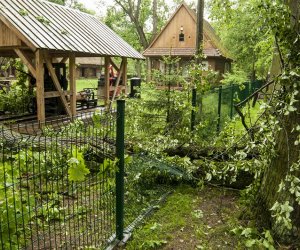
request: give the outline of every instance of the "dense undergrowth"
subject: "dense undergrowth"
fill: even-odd
[[[187,86],[183,86],[183,91],[179,91],[170,89],[160,90],[154,85],[142,86],[142,99],[132,99],[127,101],[127,142],[128,148],[131,153],[158,158],[162,161],[175,166],[182,174],[172,174],[173,168],[164,168],[157,164],[151,163],[146,172],[142,171],[138,173],[140,179],[146,183],[150,182],[157,183],[166,183],[174,187],[181,183],[189,183],[194,191],[208,183],[213,183],[218,186],[225,186],[242,190],[243,201],[236,210],[236,223],[228,229],[235,240],[234,246],[246,247],[265,247],[273,250],[274,241],[269,231],[259,231],[253,221],[254,216],[249,205],[253,204],[256,191],[261,175],[269,160],[265,158],[266,147],[270,142],[264,141],[254,143],[251,139],[251,134],[245,128],[237,114],[231,121],[229,117],[224,122],[223,130],[218,134],[212,125],[216,123],[216,117],[203,117],[198,120],[194,131],[190,131],[190,113],[194,109],[190,104],[190,87],[187,82]],[[134,240],[128,246],[128,250],[136,247],[148,249],[164,247],[165,243],[169,245],[172,238],[167,236],[159,237],[161,230],[174,231],[167,225],[151,221],[138,231],[137,236],[133,236]],[[259,133],[270,134],[273,128],[265,126],[263,122],[257,120],[265,113],[266,100],[262,95],[253,107],[250,103],[243,108],[244,119],[248,126],[257,133],[257,139]],[[209,110],[213,107],[216,100],[211,98],[203,89],[204,105],[200,108]],[[167,203],[165,213],[170,213],[165,217],[177,217]],[[250,221],[250,224],[238,222],[239,213],[244,213],[244,221]],[[200,241],[199,249],[206,248]],[[180,195],[175,195],[172,199],[180,199]],[[256,147],[257,143],[261,143],[261,147]],[[158,221],[163,220],[159,215],[155,215],[159,217]],[[200,113],[198,105],[196,112]],[[169,116],[172,112],[175,116]],[[205,236],[205,229],[202,229]],[[198,237],[195,242],[199,241]]]

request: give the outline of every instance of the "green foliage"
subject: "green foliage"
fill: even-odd
[[[47,0],[50,2],[57,3],[55,4],[65,5],[66,4],[66,0]]]
[[[17,188],[16,178],[20,178],[18,171],[15,170],[13,166],[8,163],[1,163],[0,166],[0,214],[1,246],[4,246],[4,249],[10,249],[11,246],[13,249],[17,249],[19,244],[23,244],[25,240],[25,233],[22,226],[28,224],[31,218],[29,213],[30,207],[32,203],[30,203],[31,196],[23,196]]]
[[[20,15],[24,16],[28,16],[28,11],[24,9],[20,9],[19,12]]]
[[[79,2],[78,0],[73,0],[69,2],[70,1],[64,0],[49,0],[47,1],[51,2],[61,5],[65,5],[72,8],[77,9],[82,12],[84,12],[88,14],[94,15],[95,13],[95,11],[94,10],[90,10],[86,8],[84,4]]]
[[[72,153],[72,157],[68,160],[68,162],[70,166],[68,170],[68,177],[70,181],[76,181],[81,182],[79,181],[84,181],[87,174],[88,175],[90,173],[89,169],[86,167],[84,158],[83,157],[83,153],[79,152],[78,150],[74,150]]]
[[[236,67],[239,71],[243,71],[250,78],[266,78],[272,60],[272,56],[274,40],[273,36],[268,31],[261,14],[257,11],[257,7],[260,5],[261,1],[251,0],[252,1],[245,0],[235,1],[211,0],[210,3],[211,17],[215,21],[213,24],[226,48],[229,49],[235,60]]]
[[[239,70],[235,67],[233,69],[233,72],[231,72],[225,73],[223,76],[225,77],[221,80],[221,84],[222,83],[226,85],[233,84],[241,84],[248,81],[248,77],[245,71]]]
[[[269,42],[273,40],[277,50],[274,56],[274,61],[279,60],[281,65],[273,70],[275,86],[272,86],[271,98],[262,105],[262,111],[257,120],[251,121],[250,131],[255,136],[251,139],[246,135],[240,139],[225,133],[229,136],[224,143],[232,142],[226,151],[230,151],[234,145],[243,145],[241,150],[233,150],[229,158],[235,162],[231,166],[238,166],[246,171],[251,171],[254,175],[254,181],[245,192],[248,196],[248,205],[258,204],[256,199],[267,201],[266,207],[259,208],[268,211],[272,218],[267,218],[267,222],[272,224],[271,232],[277,240],[297,245],[299,242],[294,232],[298,228],[299,212],[299,145],[298,141],[299,135],[298,123],[299,119],[299,85],[300,80],[299,67],[299,54],[295,48],[299,46],[299,23],[293,21],[291,14],[295,7],[289,9],[289,4],[295,3],[299,5],[299,1],[290,1],[288,5],[282,1],[255,1],[237,1],[235,4],[231,1],[214,1],[216,8],[224,7],[228,16],[224,16],[225,19],[234,17],[236,11],[246,12],[251,9],[256,21],[262,26],[257,31],[256,35],[263,31],[265,32],[264,36]],[[249,239],[247,246],[254,248],[259,244],[272,249],[265,240]],[[257,47],[261,48],[260,52],[264,53],[261,44],[256,42],[254,47],[250,51],[257,52]],[[245,155],[253,155],[253,160],[246,160]],[[248,19],[254,30],[258,27]],[[268,59],[273,54],[269,51]],[[278,189],[278,193],[271,191]],[[239,20],[243,23],[243,17]],[[237,60],[243,62],[242,58]],[[225,171],[225,176],[229,175]]]
[[[27,108],[29,104],[31,101],[31,96],[28,90],[21,87],[14,83],[11,87],[9,91],[6,93],[1,93],[0,96],[0,109],[4,112],[8,112],[12,114],[20,114],[25,113],[27,112]]]
[[[256,229],[252,228],[244,228],[241,226],[230,231],[236,235],[239,235],[241,239],[244,239],[244,244],[246,248],[251,249],[264,249],[275,250],[275,243],[271,234],[269,230],[266,230],[263,234],[259,234]]]
[[[28,81],[28,76],[25,72],[25,68],[23,64],[20,60],[15,60],[13,64],[17,71],[17,81],[13,82],[9,89],[5,91],[1,91],[0,94],[0,110],[5,113],[6,112],[13,114],[20,114],[28,112],[27,110],[29,105],[31,103],[33,96],[33,94],[30,90],[28,86],[27,79]]]
[[[91,15],[95,15],[97,13],[93,10],[91,10],[85,7],[85,5],[77,0],[73,1],[72,0],[72,5],[69,7],[76,9],[80,11]]]

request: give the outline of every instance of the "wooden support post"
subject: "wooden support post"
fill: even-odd
[[[59,92],[60,98],[68,115],[71,117],[72,117],[72,114],[67,102],[66,98],[61,87],[58,79],[53,68],[49,55],[45,54],[45,58],[44,58],[49,72],[55,86],[58,92]]]
[[[69,63],[69,74],[70,86],[71,96],[70,101],[70,105],[72,116],[75,116],[76,114],[76,75],[75,58],[75,54],[73,53],[70,54]]]
[[[34,78],[37,78],[36,69],[32,62],[31,58],[19,49],[14,49],[15,52],[22,61],[26,66]]]
[[[120,71],[118,73],[118,77],[117,77],[114,91],[109,107],[110,110],[112,107],[112,105],[116,96],[116,95],[119,85],[123,72],[124,66],[124,59],[123,59],[120,66]]]
[[[42,123],[46,122],[45,121],[45,109],[44,90],[44,68],[43,51],[40,50],[42,49],[38,49],[35,54],[35,61],[36,67],[35,65],[36,73],[36,89],[37,109],[37,113],[38,121]]]
[[[110,85],[109,67],[110,65],[110,57],[105,57],[105,77],[104,75],[105,79],[105,106],[108,106],[109,104]]]
[[[127,95],[127,64],[128,66],[127,58],[123,58],[123,81],[122,81],[125,88],[125,95]]]

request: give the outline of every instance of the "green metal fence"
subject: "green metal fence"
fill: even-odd
[[[87,247],[103,248],[108,244],[108,240],[114,233],[116,228],[115,221],[116,212],[115,197],[115,157],[116,115],[112,113],[85,114],[76,118],[73,122],[67,119],[54,120],[50,123],[44,124],[29,123],[21,125],[2,126],[0,132],[1,159],[0,164],[0,249],[81,249]]]
[[[197,125],[201,122],[205,123],[207,128],[210,128],[207,132],[208,135],[211,135],[217,132],[220,132],[224,126],[225,122],[233,118],[236,112],[234,105],[244,100],[262,86],[263,82],[261,81],[256,81],[252,82],[248,82],[241,85],[231,84],[233,85],[221,86],[213,89],[201,96],[198,93],[196,105],[198,111],[194,119]],[[193,119],[190,123],[193,124]]]
[[[124,132],[125,124],[125,102],[119,99],[116,112],[85,113],[72,121],[66,119],[54,120],[46,124],[29,123],[21,125],[1,125],[0,133],[0,249],[73,249],[94,248],[101,249],[122,240],[140,218],[149,214],[152,208],[170,192],[170,183],[165,183],[161,177],[165,174],[169,176],[175,175],[182,177],[178,169],[164,162],[159,161],[157,156],[143,152],[139,155],[132,155],[129,160],[125,160],[125,136]],[[220,131],[226,121],[235,115],[234,104],[244,99],[261,86],[261,82],[244,84],[244,88],[234,85],[216,88],[197,99],[196,107],[202,106],[193,114],[195,118],[195,124],[202,122],[207,123],[209,133]],[[134,121],[139,120],[147,120],[143,124],[150,127],[140,128],[146,130],[150,128],[156,133],[166,134],[176,130],[169,130],[170,119],[166,119],[165,115],[150,114],[145,116],[140,114],[130,125],[140,129]],[[154,171],[158,172],[157,179],[153,178]],[[130,132],[136,131],[132,127]],[[175,123],[170,124],[176,128]],[[147,178],[151,173],[151,178]]]

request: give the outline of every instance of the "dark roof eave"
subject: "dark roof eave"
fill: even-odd
[[[185,58],[193,57],[196,55],[194,54],[185,55],[173,54],[147,54],[143,53],[143,56],[146,57],[161,57],[165,56],[178,57],[187,57]],[[207,58],[222,58],[226,60],[233,61],[234,61],[233,59],[226,57],[222,56],[224,55],[219,55],[213,56],[209,55],[209,56],[204,57]]]

